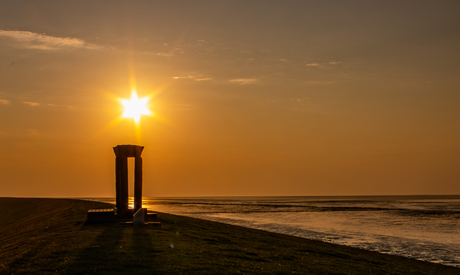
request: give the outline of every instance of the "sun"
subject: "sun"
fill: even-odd
[[[131,96],[131,100],[121,99],[120,100],[121,104],[125,107],[124,113],[122,115],[123,117],[128,118],[133,118],[133,120],[137,123],[135,124],[139,123],[141,115],[151,115],[151,111],[147,109],[147,104],[149,100],[149,97],[145,97],[141,99],[139,99],[137,94],[135,90],[133,90]]]

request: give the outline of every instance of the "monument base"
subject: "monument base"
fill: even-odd
[[[157,219],[157,214],[152,212],[148,212],[146,208],[140,208],[137,213],[137,217],[134,213],[134,209],[129,209],[123,213],[119,213],[114,209],[94,209],[88,210],[87,215],[87,219],[86,224],[111,223],[117,223],[122,226],[142,225],[153,226],[161,226],[161,222],[151,221]]]
[[[131,209],[128,209],[122,212],[121,211],[117,211],[116,215],[118,219],[132,219],[134,214],[134,209],[130,208]]]
[[[116,217],[114,209],[92,209],[87,211],[87,219],[86,223],[88,224],[101,223],[112,223],[117,222],[117,217]]]

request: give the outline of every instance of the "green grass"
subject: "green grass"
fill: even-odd
[[[123,227],[113,224],[85,225],[86,210],[96,208],[109,208],[113,206],[102,203],[63,199],[34,199],[0,198],[0,273],[13,274],[44,274],[48,273],[69,274],[229,274],[237,273],[248,274],[454,274],[460,274],[460,269],[362,250],[315,241],[196,219],[160,213],[157,220],[162,223],[162,227]]]

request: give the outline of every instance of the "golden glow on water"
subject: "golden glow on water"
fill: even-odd
[[[134,197],[129,197],[128,200],[128,207],[130,208],[134,208]],[[147,203],[146,202],[150,201],[143,198],[142,201],[142,208],[146,208],[150,205]]]

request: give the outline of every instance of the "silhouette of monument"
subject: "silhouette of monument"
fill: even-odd
[[[116,203],[117,215],[121,217],[131,216],[139,210],[142,206],[142,161],[141,154],[144,148],[143,146],[133,145],[119,145],[113,148],[116,156]],[[128,193],[128,160],[129,156],[135,158],[134,183],[134,206],[133,213],[129,212]]]
[[[115,222],[132,218],[134,224],[146,224],[145,221],[147,217],[156,218],[156,214],[147,214],[147,209],[142,207],[142,186],[143,182],[142,171],[142,160],[141,155],[144,148],[143,146],[133,145],[118,145],[113,148],[116,158],[116,205],[115,209],[93,209],[88,211],[87,219],[87,223],[94,223]],[[129,205],[128,182],[128,158],[135,158],[134,181],[134,208],[130,210]],[[149,224],[160,225],[159,222],[148,223]]]

